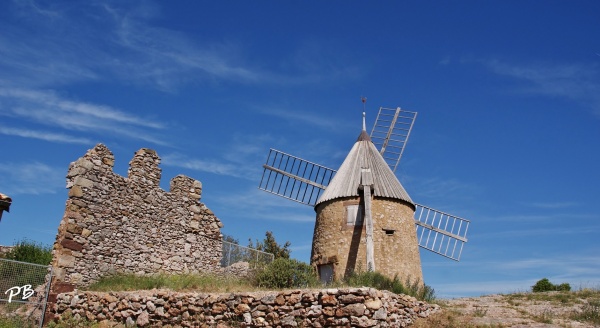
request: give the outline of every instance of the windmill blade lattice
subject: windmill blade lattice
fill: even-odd
[[[417,237],[419,246],[438,254],[459,262],[462,251],[464,245],[467,241],[466,235],[470,221],[459,217],[442,212],[416,203],[415,221],[417,232]]]
[[[263,166],[263,175],[258,189],[310,206],[314,206],[320,195],[330,182],[336,171],[321,165],[307,161],[289,154],[271,148],[266,162]]]
[[[372,141],[379,150],[384,159],[394,173],[395,172],[404,150],[406,144],[410,135],[417,113],[400,109],[400,107],[393,109],[380,107],[379,111],[370,135]]]
[[[270,149],[259,186],[261,190],[313,207],[337,171],[274,149]],[[414,217],[418,246],[453,260],[459,261],[466,238],[468,228],[470,221],[453,215],[448,214],[420,204],[416,204],[416,209]],[[377,148],[391,171],[395,172],[401,158],[412,129],[417,113],[403,110],[399,108],[393,109],[381,107],[378,114],[370,136],[373,143]],[[365,192],[366,197],[371,198],[369,194]]]

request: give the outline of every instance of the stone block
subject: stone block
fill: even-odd
[[[74,267],[75,263],[75,257],[71,255],[64,254],[58,257],[57,265],[60,266],[58,267],[69,268]]]
[[[80,185],[73,185],[69,191],[68,196],[70,197],[74,197],[79,198],[83,196],[83,192]]]
[[[94,186],[94,185],[93,181],[90,180],[81,176],[77,176],[74,181],[74,186],[79,186],[87,188],[90,188]]]
[[[66,248],[69,249],[76,251],[80,251],[83,249],[83,245],[73,240],[68,239],[64,239],[61,241],[61,245]]]

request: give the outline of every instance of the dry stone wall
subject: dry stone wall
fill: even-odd
[[[59,226],[57,237],[53,249],[53,265],[57,282],[75,285],[87,285],[106,275],[116,273],[152,274],[161,272],[178,273],[210,272],[219,270],[222,248],[221,221],[200,201],[202,186],[200,182],[188,177],[180,175],[170,180],[170,192],[160,189],[161,170],[159,166],[160,160],[154,149],[139,149],[129,164],[128,177],[123,177],[113,172],[114,156],[106,146],[99,144],[71,164],[67,176],[67,186],[69,193],[64,216]]]
[[[15,246],[4,246],[0,245],[0,257],[1,257],[10,252],[14,247]]]
[[[60,294],[52,309],[53,313],[57,318],[68,316],[106,323],[104,327],[116,322],[132,327],[327,327],[407,327],[418,317],[425,317],[439,310],[439,306],[419,301],[412,297],[369,288],[347,288],[343,289],[309,290],[298,290],[278,292],[264,292],[220,294],[186,293],[178,293],[166,290],[109,293],[91,292],[73,292]]]

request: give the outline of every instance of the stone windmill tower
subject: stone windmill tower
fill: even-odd
[[[314,207],[316,214],[311,256],[311,264],[316,267],[321,280],[325,282],[342,277],[357,270],[377,271],[391,278],[423,282],[419,250],[419,246],[454,260],[459,260],[466,237],[469,221],[413,202],[407,192],[394,174],[418,113],[381,107],[370,136],[366,131],[365,117],[363,112],[363,128],[340,168],[336,171],[271,148],[265,166],[259,189]]]

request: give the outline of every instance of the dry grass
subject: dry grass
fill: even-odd
[[[574,327],[598,327],[600,323],[600,289],[582,289],[572,292],[517,293],[504,295],[496,295],[441,301],[436,302],[442,307],[442,311],[427,318],[417,320],[413,327],[422,328],[429,327],[452,328],[456,327],[477,328],[488,328],[517,326],[524,327],[542,324],[552,324],[553,326],[569,328]]]
[[[132,274],[128,275],[118,275],[106,277],[84,289],[91,291],[101,291],[105,292],[112,291],[132,291],[158,289],[167,289],[184,292],[188,291],[212,293],[224,293],[237,292],[256,291],[260,289],[253,285],[246,279],[241,279],[236,277],[205,274],[173,275],[168,275],[138,276]]]

